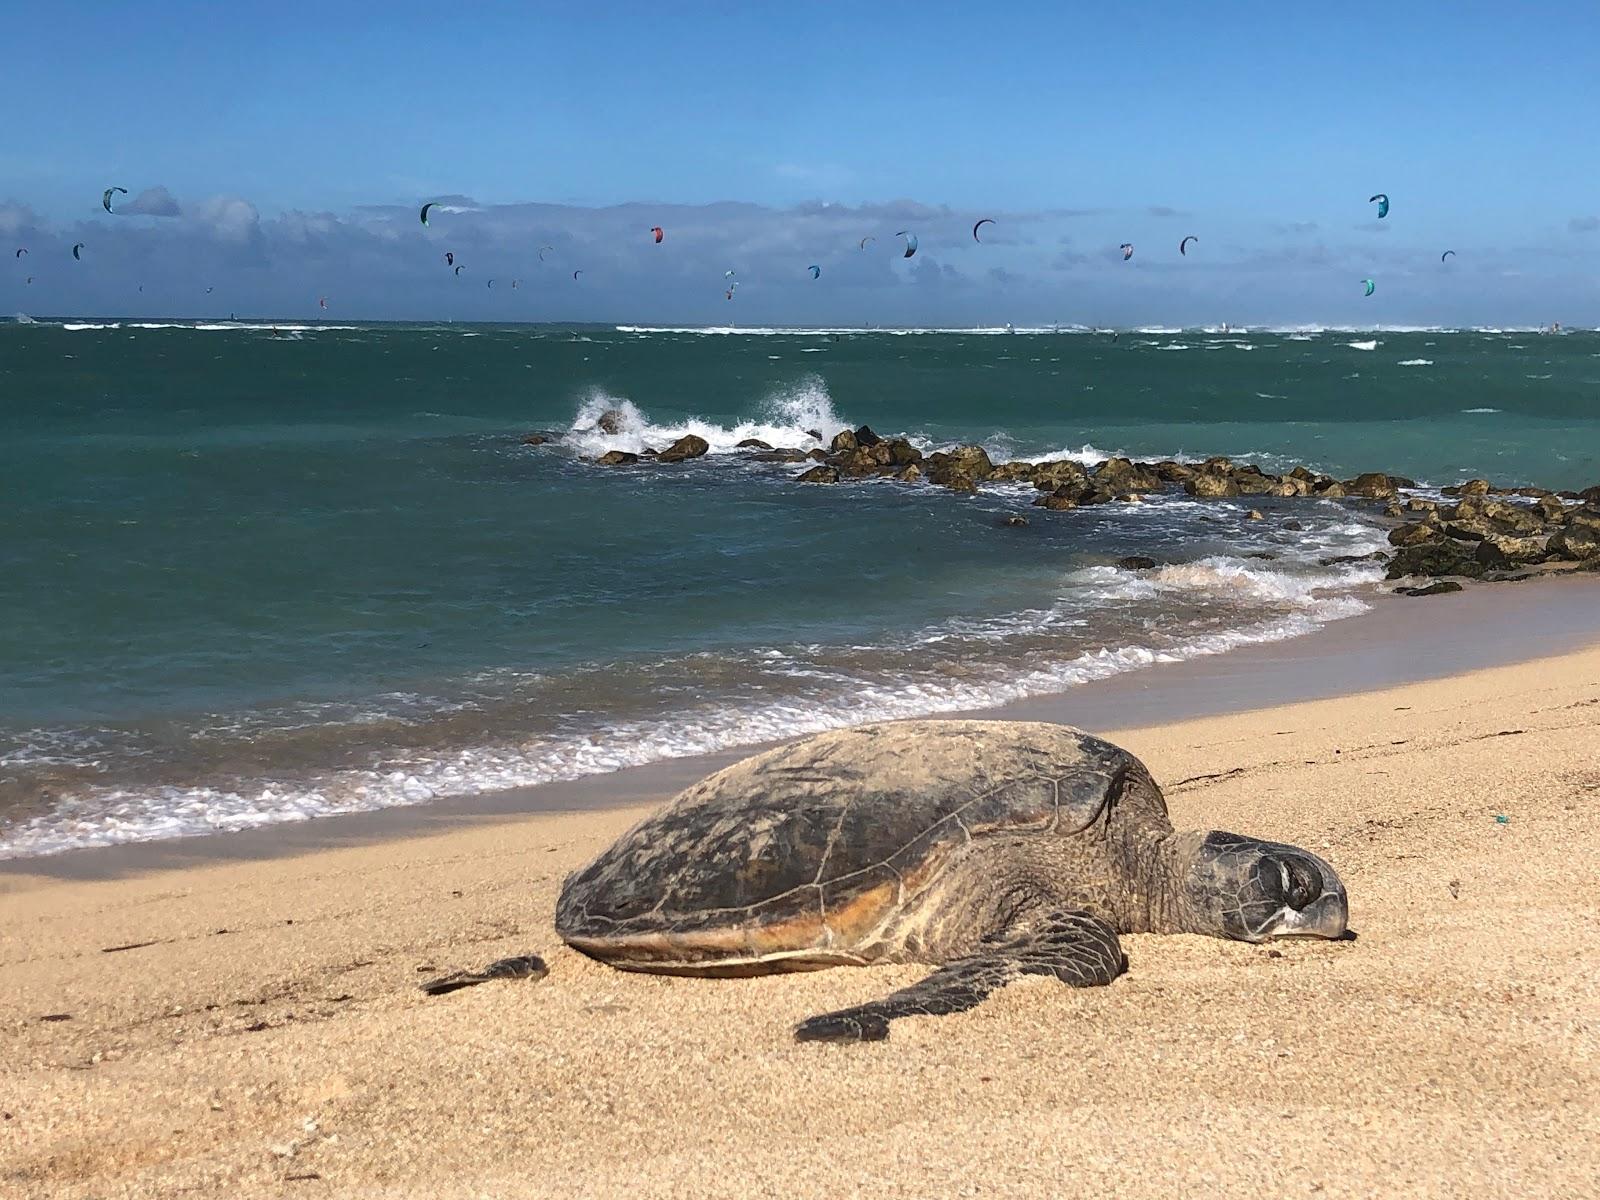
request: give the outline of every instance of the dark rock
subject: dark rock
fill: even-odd
[[[845,430],[835,435],[830,444],[830,449],[833,453],[837,454],[855,450],[859,444],[853,431]]]
[[[1600,485],[1596,485],[1576,492],[1576,498],[1580,499],[1591,504],[1600,504]]]
[[[1389,544],[1401,547],[1416,545],[1440,539],[1444,536],[1444,532],[1435,518],[1420,523],[1400,526],[1390,531],[1388,535]]]
[[[1576,567],[1577,570],[1585,572],[1600,573],[1600,553],[1597,553],[1581,560]]]
[[[806,435],[820,442],[823,438],[822,434],[818,431],[814,430],[805,430]]]
[[[1249,466],[1231,471],[1231,476],[1241,495],[1268,495],[1277,494],[1280,485],[1278,477],[1264,473],[1254,466]]]
[[[683,461],[687,459],[700,457],[706,454],[709,448],[707,441],[697,435],[689,434],[677,440],[659,454],[658,461],[670,463]]]
[[[1231,472],[1234,467],[1232,460],[1223,456],[1214,456],[1204,460],[1199,469],[1206,472],[1223,474]]]
[[[1282,523],[1282,529],[1293,531],[1304,531],[1304,526],[1299,520],[1289,520]]]
[[[1397,489],[1388,476],[1382,473],[1370,472],[1361,474],[1352,480],[1347,481],[1343,484],[1346,495],[1377,499],[1391,499],[1397,496]]]
[[[1145,556],[1127,556],[1116,561],[1115,565],[1118,569],[1133,571],[1155,569],[1158,565],[1155,559]]]
[[[1336,480],[1327,479],[1318,481],[1313,487],[1313,495],[1322,498],[1343,498],[1347,494],[1344,486]]]
[[[798,482],[835,484],[840,478],[839,472],[835,468],[825,465],[819,465],[808,470],[796,477]]]
[[[1240,495],[1238,484],[1228,475],[1207,471],[1198,473],[1186,481],[1183,486],[1186,493],[1199,498],[1232,497]]]
[[[828,453],[819,448],[814,448],[806,453],[806,457],[819,463],[826,463],[828,460]]]
[[[1565,507],[1559,499],[1552,495],[1548,494],[1539,498],[1534,505],[1534,510],[1547,522],[1559,523],[1565,519],[1566,511]]]
[[[1510,494],[1531,498],[1541,498],[1553,496],[1552,492],[1548,489],[1537,487],[1526,486],[1510,489]]]
[[[794,448],[781,448],[751,455],[752,460],[764,462],[792,462],[807,461],[809,457],[807,452]]]
[[[1486,567],[1504,570],[1515,566],[1541,562],[1548,556],[1546,540],[1538,537],[1513,537],[1492,534],[1479,542],[1474,555],[1475,559]]]
[[[889,461],[897,466],[901,466],[913,463],[919,463],[924,459],[921,451],[904,439],[896,438],[888,441]]]
[[[1600,537],[1600,508],[1586,506],[1564,511],[1563,522],[1569,529]]]
[[[1029,525],[1029,520],[1025,516],[1018,514],[1007,514],[1001,521],[1002,525],[1008,527],[1024,527]]]
[[[1319,564],[1324,566],[1371,561],[1386,561],[1390,556],[1385,552],[1380,550],[1361,555],[1348,555],[1325,557],[1319,559]]]
[[[929,477],[936,483],[944,483],[942,476],[963,476],[972,481],[981,481],[990,477],[995,467],[982,446],[974,445],[962,445],[951,451],[934,453],[925,460]]]
[[[998,482],[1031,480],[1035,468],[1033,463],[1024,461],[1011,461],[996,466],[990,480]]]
[[[601,431],[609,435],[615,435],[621,432],[625,419],[624,414],[618,410],[608,409],[603,412],[596,422],[596,427]]]
[[[866,447],[874,446],[885,440],[874,432],[869,426],[863,425],[853,432],[856,442],[859,446]]]
[[[1163,481],[1155,472],[1124,457],[1113,457],[1101,462],[1092,474],[1092,482],[1097,488],[1116,494],[1140,493],[1159,490]]]
[[[1457,582],[1446,580],[1440,580],[1425,586],[1417,587],[1400,587],[1394,589],[1395,594],[1416,597],[1444,594],[1462,591],[1464,586]]]
[[[1077,497],[1080,489],[1073,488],[1069,485],[1062,488],[1057,491],[1033,501],[1033,505],[1056,511],[1070,510],[1079,506]]]
[[[1037,488],[1043,491],[1054,491],[1064,486],[1071,485],[1080,487],[1087,483],[1088,475],[1082,465],[1070,460],[1050,460],[1035,464],[1031,478]]]
[[[1482,479],[1471,479],[1459,485],[1445,487],[1441,489],[1443,494],[1449,496],[1483,496],[1489,494],[1490,486],[1488,482]]]
[[[1406,511],[1413,512],[1431,513],[1439,510],[1440,506],[1436,501],[1413,497],[1406,500],[1404,507]]]
[[[612,450],[598,457],[595,461],[598,465],[614,466],[619,465],[630,465],[638,462],[640,455],[618,450]]]
[[[1548,539],[1547,550],[1550,555],[1569,561],[1581,562],[1596,554],[1600,554],[1600,532],[1584,525],[1569,522],[1567,526],[1560,529]]]
[[[912,462],[900,467],[894,474],[894,478],[903,482],[916,482],[921,480],[923,476],[922,468],[916,463]]]
[[[1248,559],[1271,561],[1275,560],[1279,557],[1276,553],[1265,551],[1255,551],[1246,553],[1242,556]]]
[[[888,453],[884,453],[882,463],[873,452],[876,448],[860,447],[831,457],[830,461],[844,476],[861,477],[877,473],[879,467],[885,465]]]
[[[1394,487],[1402,489],[1415,489],[1418,485],[1416,481],[1406,477],[1390,474],[1388,477],[1389,481]]]
[[[737,443],[737,448],[754,449],[764,451],[772,451],[773,447],[760,439],[754,438],[747,438]]]
[[[521,439],[522,445],[537,446],[556,441],[557,435],[546,432],[544,433],[529,433]]]
[[[1309,485],[1314,484],[1319,477],[1304,466],[1296,466],[1289,472],[1287,477],[1301,480]]]
[[[1448,538],[1400,548],[1394,555],[1387,568],[1386,578],[1394,579],[1409,575],[1439,576],[1448,575],[1461,575],[1475,578],[1483,573],[1484,567],[1475,557],[1475,546]]]
[[[1403,517],[1403,511],[1397,502],[1391,501],[1384,507],[1383,514],[1386,518],[1399,519]]]
[[[1168,460],[1156,463],[1150,468],[1163,482],[1182,483],[1194,476],[1197,472],[1194,467]]]
[[[1248,512],[1247,517],[1248,520],[1256,521],[1264,519],[1263,514],[1258,510],[1253,509]]]

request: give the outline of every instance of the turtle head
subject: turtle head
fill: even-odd
[[[1298,847],[1249,838],[1226,832],[1214,831],[1198,836],[1198,845],[1192,843],[1182,887],[1187,910],[1195,931],[1252,943],[1287,936],[1343,937],[1349,916],[1345,889],[1331,866],[1319,857]]]

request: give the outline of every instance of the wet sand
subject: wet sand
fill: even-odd
[[[270,1196],[1458,1196],[1594,1195],[1600,1143],[1600,648],[1378,690],[1189,719],[1091,723],[1144,758],[1166,789],[1178,827],[1225,827],[1300,843],[1332,860],[1349,886],[1356,941],[1248,945],[1190,937],[1127,937],[1130,972],[1110,987],[1076,992],[1042,979],[1015,984],[970,1013],[898,1022],[888,1043],[850,1047],[793,1044],[788,1030],[808,1014],[873,997],[920,977],[916,966],[720,981],[625,976],[560,948],[549,922],[560,881],[646,811],[636,804],[560,813],[477,812],[401,835],[240,856],[136,861],[66,879],[55,861],[16,865],[0,879],[0,1194],[31,1197]],[[418,978],[527,951],[546,955],[550,977],[426,997]],[[1419,642],[1453,612],[1445,597],[1414,602]]]

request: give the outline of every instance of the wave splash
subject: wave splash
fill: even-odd
[[[648,448],[661,449],[684,436],[695,435],[707,441],[709,454],[729,454],[737,451],[739,442],[754,438],[775,446],[813,446],[830,441],[837,433],[854,426],[836,412],[825,384],[814,375],[770,395],[758,405],[756,415],[728,427],[693,416],[657,423],[632,401],[595,388],[581,403],[569,428],[563,433],[562,442],[582,456],[597,456],[613,450],[639,453]],[[610,412],[616,432],[608,432],[600,427],[601,418]]]

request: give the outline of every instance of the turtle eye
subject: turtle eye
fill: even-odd
[[[1285,901],[1289,907],[1297,911],[1303,910],[1322,894],[1323,884],[1320,873],[1311,864],[1296,857],[1279,858]]]

